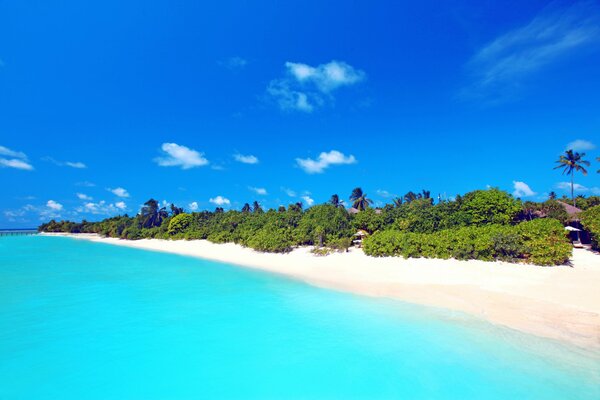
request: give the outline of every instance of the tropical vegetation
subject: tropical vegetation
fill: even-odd
[[[105,236],[134,240],[143,238],[182,239],[205,239],[217,243],[232,242],[264,252],[287,252],[298,246],[314,246],[317,254],[326,254],[332,251],[346,251],[352,244],[353,237],[357,230],[363,230],[368,236],[364,241],[364,253],[373,256],[423,257],[518,261],[543,265],[566,263],[570,255],[571,247],[562,224],[570,218],[557,200],[550,199],[542,203],[524,202],[499,189],[479,190],[448,200],[433,201],[429,191],[409,192],[392,203],[376,208],[361,188],[355,188],[349,197],[351,204],[359,212],[350,212],[343,205],[339,195],[333,195],[327,203],[305,208],[299,203],[266,210],[257,202],[245,203],[241,209],[225,211],[221,207],[214,210],[188,213],[173,205],[168,210],[153,199],[146,202],[136,216],[122,215],[95,222],[51,221],[40,226],[38,230],[48,232],[96,233]],[[587,203],[599,204],[600,198],[584,198]]]

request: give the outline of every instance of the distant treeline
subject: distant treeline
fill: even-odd
[[[436,205],[427,190],[417,194],[412,192],[377,210],[371,206],[372,201],[357,187],[350,197],[352,209],[346,209],[338,196],[334,195],[328,203],[313,206],[305,210],[301,203],[264,211],[258,202],[247,204],[240,210],[224,211],[221,207],[216,210],[188,213],[172,204],[169,211],[153,199],[149,200],[136,216],[117,216],[97,222],[51,221],[40,226],[38,230],[47,232],[95,233],[105,236],[134,240],[145,238],[178,239],[205,239],[217,243],[234,242],[260,251],[271,252],[287,252],[297,246],[313,245],[317,254],[348,250],[358,229],[369,234],[364,241],[364,250],[368,255],[383,256],[423,257],[495,260],[516,260],[543,265],[561,264],[567,261],[571,253],[571,246],[563,226],[569,218],[564,206],[553,198],[541,203],[522,202],[504,191],[494,189],[474,191],[449,201],[439,201]],[[598,210],[600,197],[578,200],[578,206]]]

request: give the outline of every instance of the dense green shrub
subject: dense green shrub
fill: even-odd
[[[571,247],[565,235],[563,226],[557,221],[549,219],[539,219],[514,226],[488,225],[480,227],[472,226],[426,234],[388,230],[376,233],[364,240],[364,250],[367,255],[376,256],[393,256],[438,258],[475,259],[491,261],[495,259],[508,260],[514,260],[521,259],[525,262],[541,265],[563,264],[567,261],[571,253]]]
[[[168,231],[169,235],[177,235],[182,234],[189,229],[192,224],[193,224],[194,220],[193,215],[185,213],[181,213],[172,217],[169,223],[168,227]]]
[[[584,228],[590,233],[592,242],[593,249],[600,250],[600,205],[597,205],[590,208],[580,214],[580,218]]]
[[[283,252],[288,252],[292,250],[294,243],[292,239],[292,233],[288,230],[267,228],[260,230],[248,240],[246,244],[247,246],[259,251],[280,253]]]
[[[557,220],[546,218],[521,223],[515,227],[517,232],[522,238],[525,248],[525,257],[528,262],[539,265],[554,265],[563,264],[568,261],[572,253],[572,245],[568,239],[563,225]]]
[[[474,225],[497,224],[508,224],[514,221],[521,210],[520,202],[507,193],[498,189],[491,189],[487,190],[480,190],[468,193],[462,198],[462,202],[460,209],[467,217],[470,224]]]

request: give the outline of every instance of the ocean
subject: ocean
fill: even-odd
[[[280,276],[212,261],[59,237],[18,236],[0,238],[0,399],[562,399],[600,399],[600,356],[596,353],[500,327],[472,317],[451,311],[321,289]]]

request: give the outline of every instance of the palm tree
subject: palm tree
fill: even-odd
[[[561,157],[555,162],[560,164],[553,169],[563,169],[563,174],[571,174],[571,197],[573,202],[573,206],[576,206],[576,201],[574,195],[574,173],[578,171],[582,172],[584,176],[587,175],[587,170],[583,167],[590,165],[589,161],[583,160],[585,153],[581,153],[573,152],[573,150],[567,150],[564,155],[559,156]]]
[[[343,205],[340,202],[339,196],[336,194],[335,194],[331,196],[329,203],[335,207],[337,208],[339,207]]]
[[[398,197],[393,199],[393,203],[395,207],[400,207],[403,203],[403,199]]]
[[[163,220],[168,217],[168,213],[165,207],[159,208],[159,204],[157,200],[151,199],[145,203],[141,210],[140,214],[143,227],[151,227],[160,226]]]
[[[557,194],[553,191],[551,191],[548,196],[549,199],[551,200],[555,200],[557,198]]]
[[[406,203],[409,203],[417,199],[418,197],[414,192],[410,191],[404,195],[403,198]]]
[[[170,207],[171,213],[174,217],[175,216],[184,212],[183,208],[178,207],[171,203]]]
[[[367,198],[367,196],[360,187],[356,187],[352,192],[350,199],[354,208],[358,209],[359,211],[363,211],[367,209],[373,202],[372,200]]]
[[[224,208],[220,207],[216,207],[214,212],[216,213],[214,214],[219,214],[224,213]]]
[[[245,203],[241,210],[244,213],[249,213],[251,210],[251,206],[247,203]]]
[[[432,197],[430,196],[431,192],[430,191],[423,189],[422,192],[422,198],[426,199],[430,199]]]
[[[263,210],[258,201],[254,201],[253,204],[253,212],[256,213],[262,213],[263,211]]]
[[[597,157],[596,160],[600,162],[600,157]],[[600,170],[598,170],[597,173],[600,173]]]

